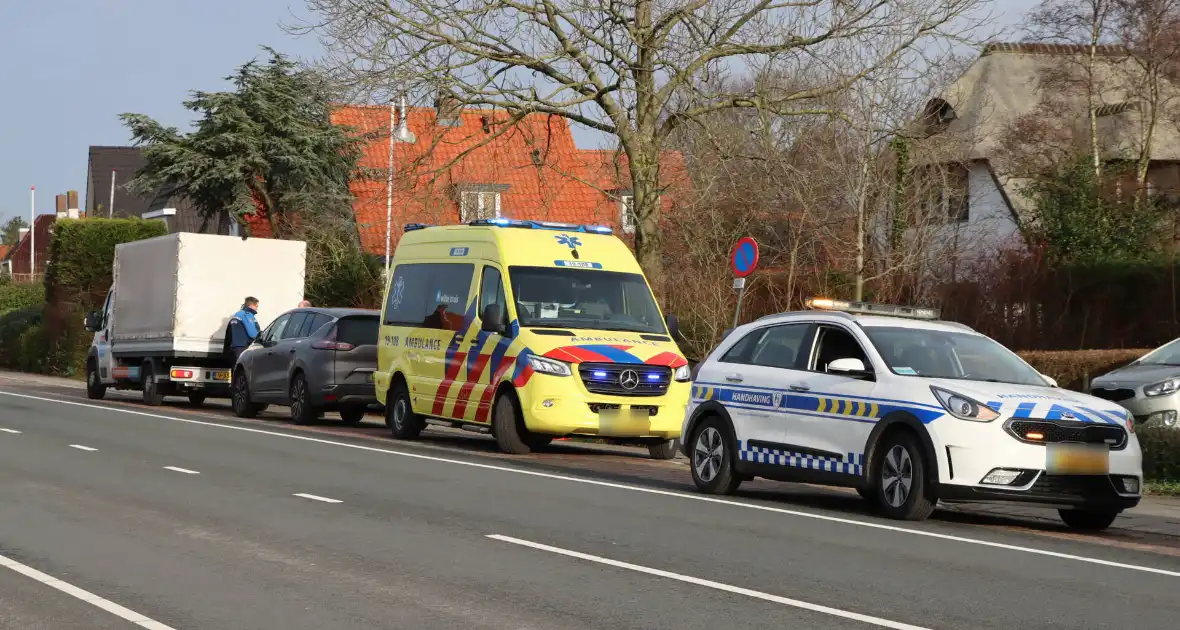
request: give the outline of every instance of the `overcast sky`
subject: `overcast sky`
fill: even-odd
[[[301,0],[0,0],[0,87],[0,216],[29,215],[29,186],[37,186],[37,212],[52,212],[54,194],[77,189],[84,204],[88,146],[92,145],[126,145],[129,135],[116,117],[123,112],[145,113],[166,124],[187,127],[192,116],[180,105],[191,89],[216,90],[225,88],[222,78],[259,53],[262,44],[299,58],[315,57],[321,50],[314,38],[290,38],[277,23],[304,12]],[[1035,3],[1031,0],[995,0],[1004,23],[1019,23],[1019,15]]]

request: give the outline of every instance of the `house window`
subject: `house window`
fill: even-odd
[[[621,228],[624,233],[631,234],[635,232],[637,218],[635,214],[634,203],[634,197],[631,195],[621,195],[619,199],[620,224]]]
[[[501,209],[500,192],[494,191],[462,191],[460,195],[460,221],[465,223],[473,220],[497,218],[501,217]]]
[[[923,215],[928,220],[937,223],[947,222],[952,223],[966,222],[969,218],[970,207],[969,184],[969,170],[963,165],[954,164],[929,168],[926,173],[920,207]]]

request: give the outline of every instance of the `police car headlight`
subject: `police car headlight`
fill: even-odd
[[[674,379],[679,382],[685,382],[690,380],[692,375],[690,367],[687,364],[678,368],[674,372]]]
[[[949,414],[959,419],[983,422],[989,422],[999,417],[999,413],[995,410],[964,395],[940,388],[931,386],[932,391],[940,403]]]
[[[569,364],[561,361],[533,355],[528,356],[530,366],[535,372],[560,376],[570,376],[572,372]]]
[[[1180,390],[1180,379],[1173,378],[1144,387],[1144,395],[1151,397],[1161,396],[1174,393]]]

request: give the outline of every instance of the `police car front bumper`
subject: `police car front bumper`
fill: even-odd
[[[1109,451],[1108,474],[1051,474],[1047,473],[1050,444],[1022,442],[1004,429],[1004,420],[991,423],[968,423],[962,420],[953,426],[953,438],[947,439],[939,433],[943,445],[939,454],[940,482],[938,493],[939,499],[948,502],[1022,502],[1054,507],[1082,507],[1096,509],[1126,509],[1139,504],[1142,485],[1142,456],[1138,442],[1133,435],[1128,435],[1122,447]],[[990,477],[995,471],[1003,471],[1009,479],[1001,475]]]

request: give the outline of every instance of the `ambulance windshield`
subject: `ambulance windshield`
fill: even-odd
[[[531,267],[513,266],[508,270],[519,323],[524,327],[562,327],[599,330],[666,334],[666,328],[646,281],[638,274],[586,269]]]

